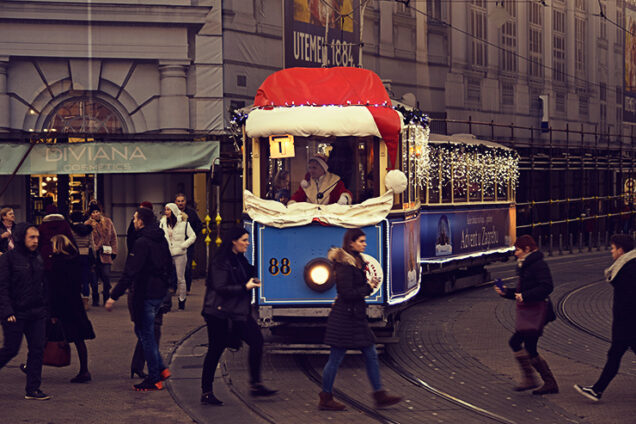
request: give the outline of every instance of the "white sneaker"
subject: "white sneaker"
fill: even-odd
[[[600,400],[602,394],[601,393],[597,393],[592,387],[593,386],[581,386],[575,383],[574,387],[577,392],[591,400],[597,402]]]

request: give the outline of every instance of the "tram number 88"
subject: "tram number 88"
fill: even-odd
[[[268,269],[271,275],[277,275],[280,273],[285,276],[290,274],[291,270],[290,262],[288,258],[282,258],[279,265],[277,258],[271,258],[269,261],[269,267]]]

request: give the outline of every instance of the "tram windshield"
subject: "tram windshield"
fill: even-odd
[[[301,184],[309,179],[308,164],[311,158],[318,156],[325,159],[326,171],[338,177],[344,183],[344,187],[351,193],[351,204],[360,203],[370,198],[379,196],[381,186],[375,182],[380,180],[379,169],[377,165],[379,140],[374,137],[294,137],[294,156],[285,158],[273,158],[270,148],[261,148],[261,165],[260,197],[278,201],[287,204],[297,191],[301,188]],[[261,146],[266,145],[265,140],[261,138]],[[254,187],[260,183],[253,181]],[[322,198],[321,193],[317,194]]]

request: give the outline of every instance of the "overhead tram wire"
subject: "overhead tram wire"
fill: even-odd
[[[600,0],[598,0],[598,1],[600,12],[599,14],[595,14],[592,16],[598,16],[604,19],[631,36],[636,36],[636,35],[626,28],[622,27],[621,25],[607,17],[603,9],[603,6]]]
[[[571,79],[585,84],[588,86],[594,86],[600,89],[601,84],[592,82],[576,76],[559,71],[552,67],[538,62],[530,58],[523,56],[516,52],[500,46],[492,42],[475,36],[469,32],[460,28],[456,27],[449,23],[426,12],[420,10],[410,4],[412,0],[377,0],[380,1],[389,1],[403,4],[407,7],[412,9],[416,12],[440,24],[458,32],[482,42],[486,45],[493,47],[499,50],[513,55],[513,56],[526,61],[526,62],[535,64],[546,70],[557,71],[561,74]],[[528,1],[528,3],[536,3],[549,6],[540,0]],[[606,91],[612,93],[616,94],[616,89],[605,87]],[[491,2],[500,4],[501,0],[493,1]],[[487,2],[491,0],[483,0]],[[456,0],[450,0],[454,2]]]

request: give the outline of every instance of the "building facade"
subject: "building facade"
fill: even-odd
[[[479,124],[492,122],[530,128],[576,129],[599,133],[631,134],[632,124],[624,122],[627,74],[635,60],[626,57],[626,30],[635,14],[630,0],[563,0],[527,2],[474,0],[458,2],[439,0],[405,3],[375,0],[182,0],[0,1],[0,138],[7,142],[64,133],[70,142],[89,139],[118,140],[134,137],[157,141],[211,139],[225,140],[230,109],[249,106],[262,80],[288,63],[286,56],[285,16],[294,13],[294,4],[309,14],[318,13],[317,27],[329,13],[332,27],[357,31],[359,55],[351,63],[375,71],[385,82],[394,99],[427,112],[434,118],[434,132],[468,132],[511,145],[569,143],[550,133],[519,131]],[[159,173],[49,174],[18,176],[9,185],[10,172],[0,177],[0,188],[7,186],[0,203],[14,206],[20,219],[32,216],[33,197],[44,197],[54,185],[56,195],[69,199],[69,211],[78,200],[83,206],[90,197],[98,197],[122,235],[137,202],[144,199],[160,205],[181,190],[198,202],[202,216],[208,200],[208,185],[201,173],[167,171]],[[332,46],[339,42],[337,31],[321,41]],[[633,143],[633,137],[613,139],[612,143]],[[470,125],[449,122],[455,120],[475,123]],[[350,26],[344,21],[355,18]]]

